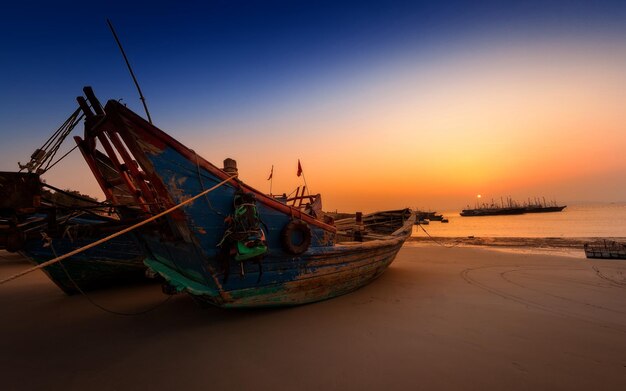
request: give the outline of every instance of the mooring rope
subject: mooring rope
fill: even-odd
[[[67,277],[80,294],[85,297],[88,302],[97,308],[105,312],[116,315],[123,316],[136,316],[145,314],[153,311],[165,304],[174,296],[170,295],[165,299],[149,308],[135,312],[123,312],[114,310],[107,308],[100,304],[96,302],[84,291],[80,287],[77,283],[71,276],[69,272],[62,261],[60,261],[59,264]],[[53,254],[57,257],[57,254],[53,246],[51,238],[48,238],[50,248]]]
[[[432,236],[429,233],[421,224],[417,224],[419,228],[421,228],[428,236],[433,242],[443,247],[448,248],[452,248],[458,246],[462,243],[460,240],[456,243],[452,245],[448,245],[444,243],[440,242]]]
[[[175,210],[187,204],[188,204],[210,192],[215,190],[235,178],[238,174],[234,174],[225,180],[185,201],[160,213],[123,230],[115,233],[88,245],[65,254],[13,275],[0,281],[0,285],[4,284],[25,275],[37,270],[42,269],[48,266],[59,262],[65,259],[94,247],[110,240],[116,237],[120,236],[170,213]]]

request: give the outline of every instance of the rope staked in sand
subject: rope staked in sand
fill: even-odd
[[[4,284],[34,271],[41,269],[84,251],[131,231],[148,223],[168,214],[177,209],[213,191],[237,177],[237,173],[214,186],[200,193],[189,199],[182,202],[177,205],[134,225],[95,242],[53,259],[13,275],[0,281],[0,285]]]

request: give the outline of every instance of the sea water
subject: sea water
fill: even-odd
[[[459,211],[447,211],[439,212],[449,219],[449,223],[445,224],[438,221],[433,221],[423,227],[430,235],[440,237],[541,237],[574,238],[608,237],[626,238],[626,202],[622,203],[584,204],[575,204],[569,205],[562,212],[540,213],[531,213],[520,215],[469,217],[463,217],[459,215]],[[424,232],[416,226],[413,231],[413,236],[425,236]]]

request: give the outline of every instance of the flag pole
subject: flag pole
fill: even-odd
[[[309,195],[310,195],[308,186],[306,180],[305,175],[304,177],[304,172],[301,165],[300,160],[299,158],[298,161],[298,176],[302,175],[302,176],[304,183],[305,188],[308,196]],[[303,196],[304,194],[304,188],[303,190]]]
[[[307,193],[307,195],[310,195],[309,190],[309,188],[307,184],[306,179],[303,172],[302,171],[302,175],[304,182],[304,183]]]
[[[272,190],[273,178],[273,164],[271,170],[268,180],[270,180],[270,189],[269,193],[271,197],[272,194]]]

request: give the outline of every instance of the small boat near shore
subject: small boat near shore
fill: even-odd
[[[427,225],[432,221],[438,221],[444,223],[448,223],[448,220],[444,216],[433,211],[423,211],[417,210],[416,212],[417,220],[416,224]]]
[[[598,259],[626,259],[626,245],[615,241],[605,239],[600,241],[585,243],[584,248],[585,254],[587,258]]]
[[[417,219],[419,220],[423,220],[427,219],[430,221],[440,221],[443,217],[443,216],[433,211],[424,211],[418,210],[416,211]]]
[[[85,117],[85,138],[75,137],[77,144],[93,174],[109,201],[116,206],[127,202],[128,208],[119,207],[123,220],[140,217],[145,219],[168,212],[148,228],[135,231],[146,249],[145,265],[168,281],[164,290],[171,292],[186,292],[200,302],[222,307],[256,307],[294,305],[323,300],[347,293],[366,285],[385,271],[411,233],[416,215],[409,209],[382,212],[335,222],[321,211],[321,195],[300,195],[295,199],[282,200],[265,194],[249,186],[239,179],[235,160],[225,159],[223,168],[219,168],[113,99],[103,108],[91,90],[85,88],[86,99],[80,96],[78,100]],[[130,196],[125,198],[117,197],[112,190],[114,182]],[[98,160],[115,169],[104,171]],[[205,195],[188,204],[184,202],[201,194]]]

